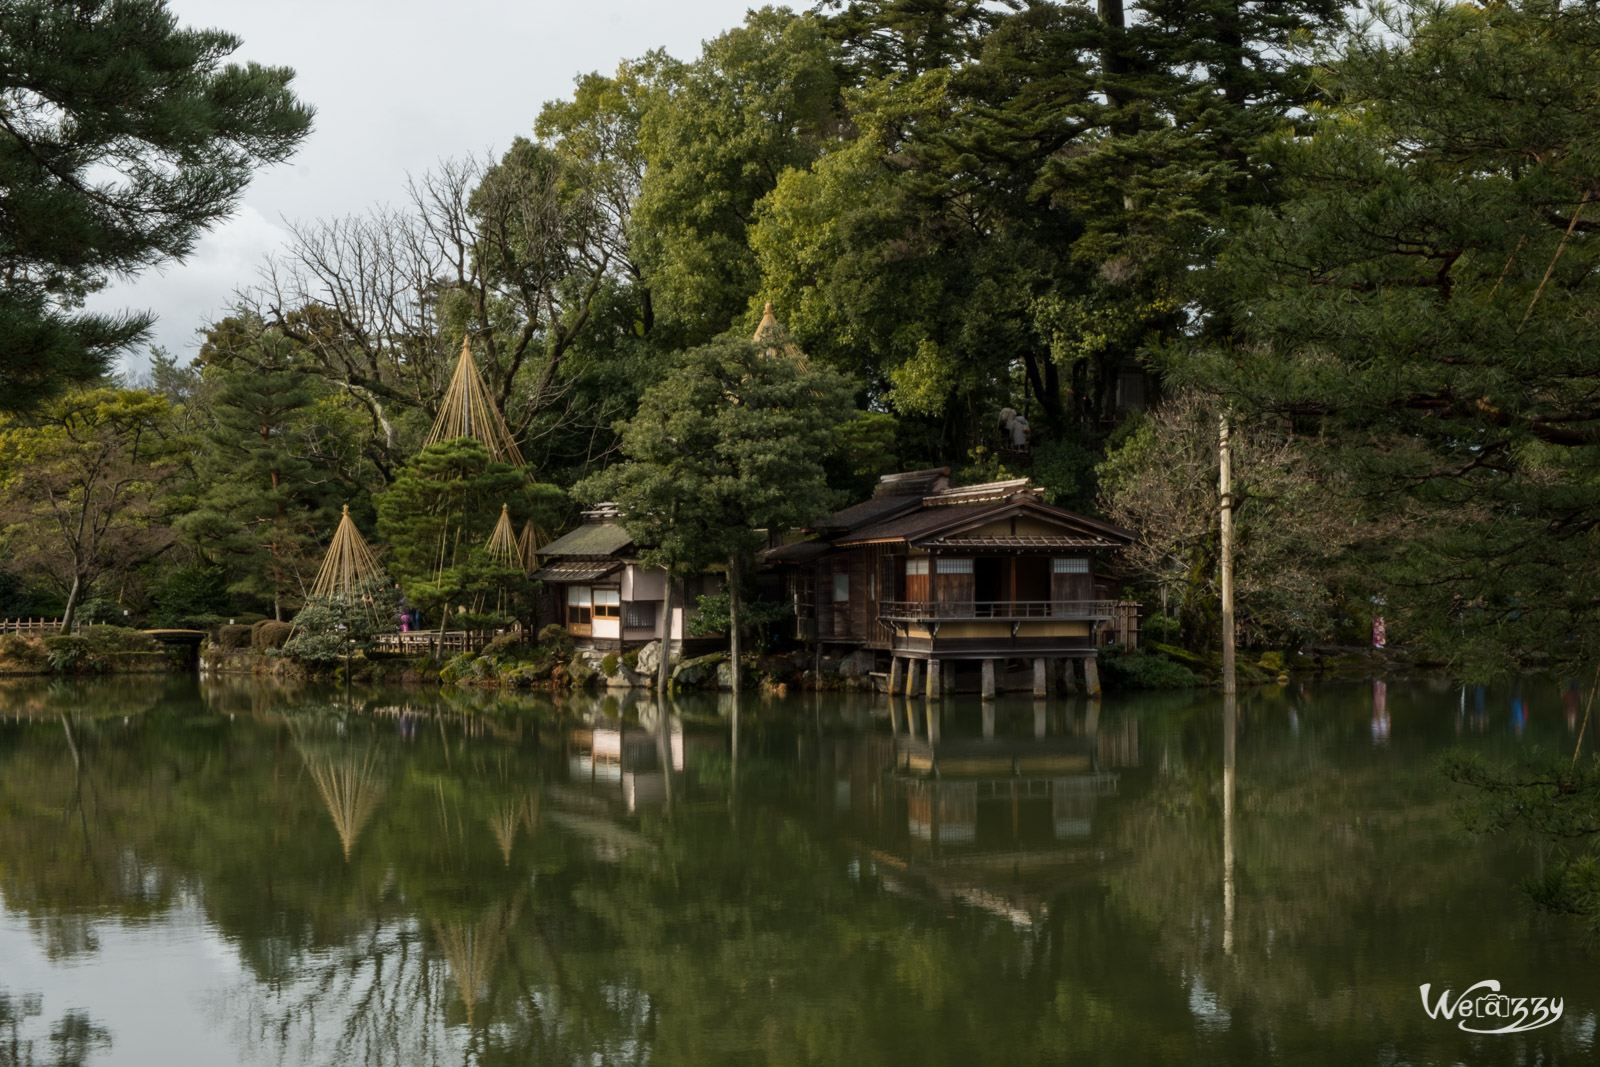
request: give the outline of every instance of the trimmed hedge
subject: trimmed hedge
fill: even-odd
[[[254,624],[251,629],[251,647],[258,650],[281,649],[293,632],[293,624],[271,620],[264,620]]]
[[[236,624],[221,626],[217,633],[217,643],[219,647],[227,649],[239,649],[250,648],[252,641],[252,627],[248,625]]]

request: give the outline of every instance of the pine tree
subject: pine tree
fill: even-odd
[[[289,92],[290,69],[222,63],[241,41],[223,31],[181,29],[163,0],[16,0],[0,5],[0,279],[0,408],[25,408],[67,384],[102,376],[112,355],[145,335],[153,319],[149,314],[103,315],[75,310],[114,273],[126,275],[190,254],[201,233],[228,216],[256,168],[286,159],[309,131],[312,112]]]
[[[319,531],[331,525],[336,487],[306,459],[300,429],[315,398],[310,377],[295,365],[293,343],[270,330],[239,350],[217,342],[229,330],[219,325],[203,355],[211,358],[208,374],[215,391],[210,403],[213,422],[194,461],[201,489],[197,508],[179,521],[180,528],[205,554],[228,564],[231,591],[270,600],[276,620],[300,601],[315,569]]]
[[[532,519],[546,528],[555,528],[566,497],[553,486],[532,482],[526,472],[494,458],[477,439],[461,437],[430,444],[399,471],[392,485],[377,500],[379,538],[390,547],[389,572],[402,582],[409,600],[444,623],[450,616],[467,629],[487,629],[508,624],[533,591],[519,562],[504,563],[488,551],[489,540],[504,509],[514,527]]]

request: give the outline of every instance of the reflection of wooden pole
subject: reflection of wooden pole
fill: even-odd
[[[1236,889],[1234,875],[1235,850],[1234,831],[1236,769],[1236,695],[1230,691],[1224,694],[1224,743],[1223,796],[1224,818],[1223,851],[1224,870],[1223,877],[1224,911],[1223,947],[1225,954],[1232,955],[1234,945],[1235,903]]]
[[[1222,416],[1219,421],[1220,564],[1222,649],[1222,684],[1225,695],[1236,693],[1233,570],[1233,545],[1234,541],[1230,430],[1227,416]]]

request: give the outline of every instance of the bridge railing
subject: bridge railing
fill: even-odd
[[[30,618],[20,619],[0,619],[0,634],[11,633],[31,633],[48,634],[62,632],[62,621],[58,619]]]

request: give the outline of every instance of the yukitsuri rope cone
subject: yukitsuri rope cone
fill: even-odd
[[[530,574],[539,569],[538,550],[550,542],[552,538],[544,528],[529,520],[524,526],[518,541],[518,550],[522,567]]]
[[[484,444],[493,459],[509,462],[518,467],[525,467],[525,462],[494,402],[471,354],[470,341],[464,338],[462,349],[455,371],[445,393],[439,413],[425,442],[425,446],[460,437],[471,437]]]
[[[486,546],[489,555],[498,562],[508,567],[516,564],[520,553],[518,544],[508,512],[508,505],[503,504],[501,514]]]
[[[311,592],[312,596],[341,596],[348,605],[353,596],[359,595],[360,584],[381,572],[380,565],[349,515],[348,505],[345,505],[340,523],[335,532],[322,565],[312,584]]]

